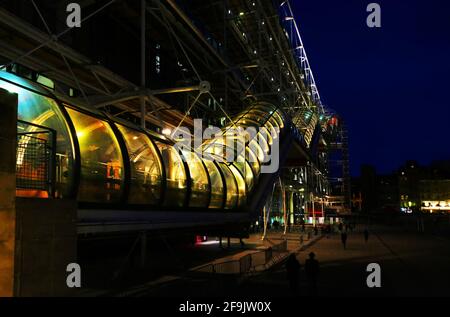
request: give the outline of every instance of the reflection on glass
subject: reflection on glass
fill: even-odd
[[[161,196],[162,183],[162,166],[160,162],[154,145],[146,135],[142,133],[119,124],[115,124],[123,135],[125,141],[130,160],[131,174],[130,190],[128,200],[129,203],[134,204],[157,204]]]
[[[238,121],[237,124],[245,127],[253,127],[258,128],[263,125],[263,123],[266,121],[262,120],[254,120],[250,118],[247,116],[245,116],[245,117]]]
[[[60,198],[67,197],[72,190],[73,182],[73,145],[71,141],[70,134],[66,121],[56,102],[52,99],[33,92],[27,89],[14,85],[3,80],[0,80],[0,87],[7,90],[18,94],[18,119],[55,130],[57,138],[56,151],[56,197]],[[32,182],[33,174],[37,175],[42,174],[45,168],[45,162],[40,163],[36,161],[31,162],[25,159],[21,160],[19,156],[23,158],[34,156],[29,155],[25,152],[37,150],[23,146],[29,143],[31,134],[27,135],[25,134],[44,130],[28,125],[18,125],[18,141],[21,145],[22,152],[18,152],[17,163],[17,178],[25,178]],[[28,82],[12,74],[1,72],[1,76],[27,87],[32,87]],[[38,195],[39,197],[48,196],[49,193],[38,193],[35,191],[20,191],[21,195],[30,196],[34,194]],[[49,133],[38,133],[31,136],[51,142]]]
[[[255,139],[261,147],[265,154],[269,153],[270,147],[269,149],[269,145],[267,141],[268,136],[266,132],[264,131],[262,131],[258,133],[256,138]]]
[[[276,128],[280,128],[279,125],[278,121],[276,120],[274,116],[271,116],[266,123],[267,124],[271,123],[270,124],[268,127],[268,128],[273,127],[276,131]]]
[[[187,163],[189,168],[189,172],[191,180],[191,196],[189,200],[189,207],[207,207],[209,203],[210,185],[209,187],[208,175],[203,164],[198,155],[194,153],[186,150],[182,150],[183,156]]]
[[[238,202],[238,193],[237,184],[234,176],[230,169],[229,169],[225,163],[220,163],[218,164],[221,169],[225,179],[226,185],[226,194],[225,209],[231,209],[235,208]]]
[[[250,164],[252,168],[253,173],[255,176],[255,182],[258,177],[260,173],[260,164],[258,160],[256,155],[253,150],[252,151],[248,145],[246,148],[246,158]]]
[[[155,142],[160,151],[164,164],[166,175],[166,189],[164,201],[164,206],[177,207],[184,207],[187,191],[187,176],[182,159],[176,149],[171,145],[156,141]]]
[[[249,148],[255,153],[256,153],[258,159],[260,163],[265,162],[265,154],[261,147],[256,140],[257,139],[253,139],[249,144]]]
[[[223,137],[219,137],[209,140],[207,140],[203,146],[204,153],[208,153],[213,154],[217,157],[221,158],[225,161],[234,161],[237,156],[237,150],[236,143],[240,145],[243,149],[244,142],[239,138],[235,138],[231,135],[227,135]]]
[[[236,180],[239,195],[238,202],[238,206],[242,206],[246,201],[246,184],[244,179],[242,175],[237,168],[233,165],[229,165],[228,167],[229,167],[233,174]]]
[[[273,116],[276,120],[277,121],[280,128],[281,130],[284,127],[283,116],[281,115],[279,110],[277,110],[277,111],[273,113]]]
[[[119,202],[123,189],[123,160],[120,148],[112,129],[107,122],[74,110],[70,108],[66,108],[75,127],[76,132],[80,148],[81,158],[81,176],[78,197],[79,201],[90,202]]]
[[[224,187],[222,177],[216,164],[211,160],[207,158],[204,158],[203,161],[207,167],[207,171],[209,175],[211,184],[211,198],[210,203],[208,208],[222,208],[223,201],[224,195]]]
[[[253,172],[248,162],[247,161],[243,161],[245,157],[241,156],[240,156],[237,161],[232,164],[240,171],[240,172],[244,177],[247,188],[248,191],[252,190],[254,183],[254,177]]]
[[[265,126],[260,128],[260,132],[258,136],[258,138],[264,138],[264,139],[268,145],[272,145],[273,143],[272,135],[271,134],[271,130],[268,130]],[[268,147],[267,149],[267,153],[269,151]]]

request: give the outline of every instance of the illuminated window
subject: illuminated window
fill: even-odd
[[[54,89],[55,87],[54,82],[50,79],[49,78],[42,75],[38,75],[36,81],[41,84],[49,88]]]
[[[176,149],[171,145],[155,141],[157,146],[160,151],[164,164],[166,175],[166,189],[164,201],[164,206],[177,207],[183,207],[185,203],[187,191],[187,177],[184,165],[182,159]]]
[[[130,160],[131,174],[130,190],[128,200],[129,203],[136,204],[157,204],[161,196],[162,183],[162,166],[155,148],[153,144],[148,137],[144,134],[119,124],[116,124],[124,138],[129,156]]]
[[[66,108],[74,125],[80,149],[81,159],[81,176],[78,197],[79,201],[90,202],[119,202],[123,191],[123,184],[124,180],[123,169],[123,160],[120,148],[112,129],[109,124],[105,121],[74,110],[70,108]]]

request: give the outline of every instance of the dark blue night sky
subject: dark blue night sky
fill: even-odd
[[[407,160],[414,159],[423,165],[439,159],[450,159],[450,79],[450,1],[440,0],[418,0],[414,1],[398,0],[378,1],[334,0],[291,0],[291,2],[323,103],[341,114],[347,122],[349,132],[351,175],[359,175],[360,164],[373,164],[380,173],[387,173],[396,169]],[[366,24],[366,7],[369,2],[378,2],[381,7],[381,28],[368,28]]]

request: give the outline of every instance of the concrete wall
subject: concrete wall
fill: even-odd
[[[16,180],[15,171],[17,132],[16,121],[17,123],[17,94],[10,93],[3,89],[0,89],[0,297],[13,296],[14,249],[15,247],[15,200]]]
[[[43,199],[17,198],[16,202],[17,222],[16,245],[15,290],[15,296],[67,296],[75,294],[75,289],[69,289],[66,284],[67,273],[66,268],[69,263],[76,263],[77,251],[77,237],[76,226],[77,218],[75,201],[56,199]]]
[[[51,199],[36,199],[16,198],[16,154],[17,132],[17,95],[0,88],[0,297],[19,296],[59,296],[70,295],[74,290],[67,288],[66,281],[67,274],[66,270],[67,264],[76,262],[77,238],[76,228],[77,214],[76,202],[72,201]]]

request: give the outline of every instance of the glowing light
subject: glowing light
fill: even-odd
[[[21,92],[21,88],[15,85],[11,84],[7,82],[2,81],[0,87],[7,90],[8,92],[13,93],[17,93],[17,94]]]
[[[171,129],[167,128],[165,128],[162,130],[162,134],[167,136],[171,135],[171,131],[172,133]]]

